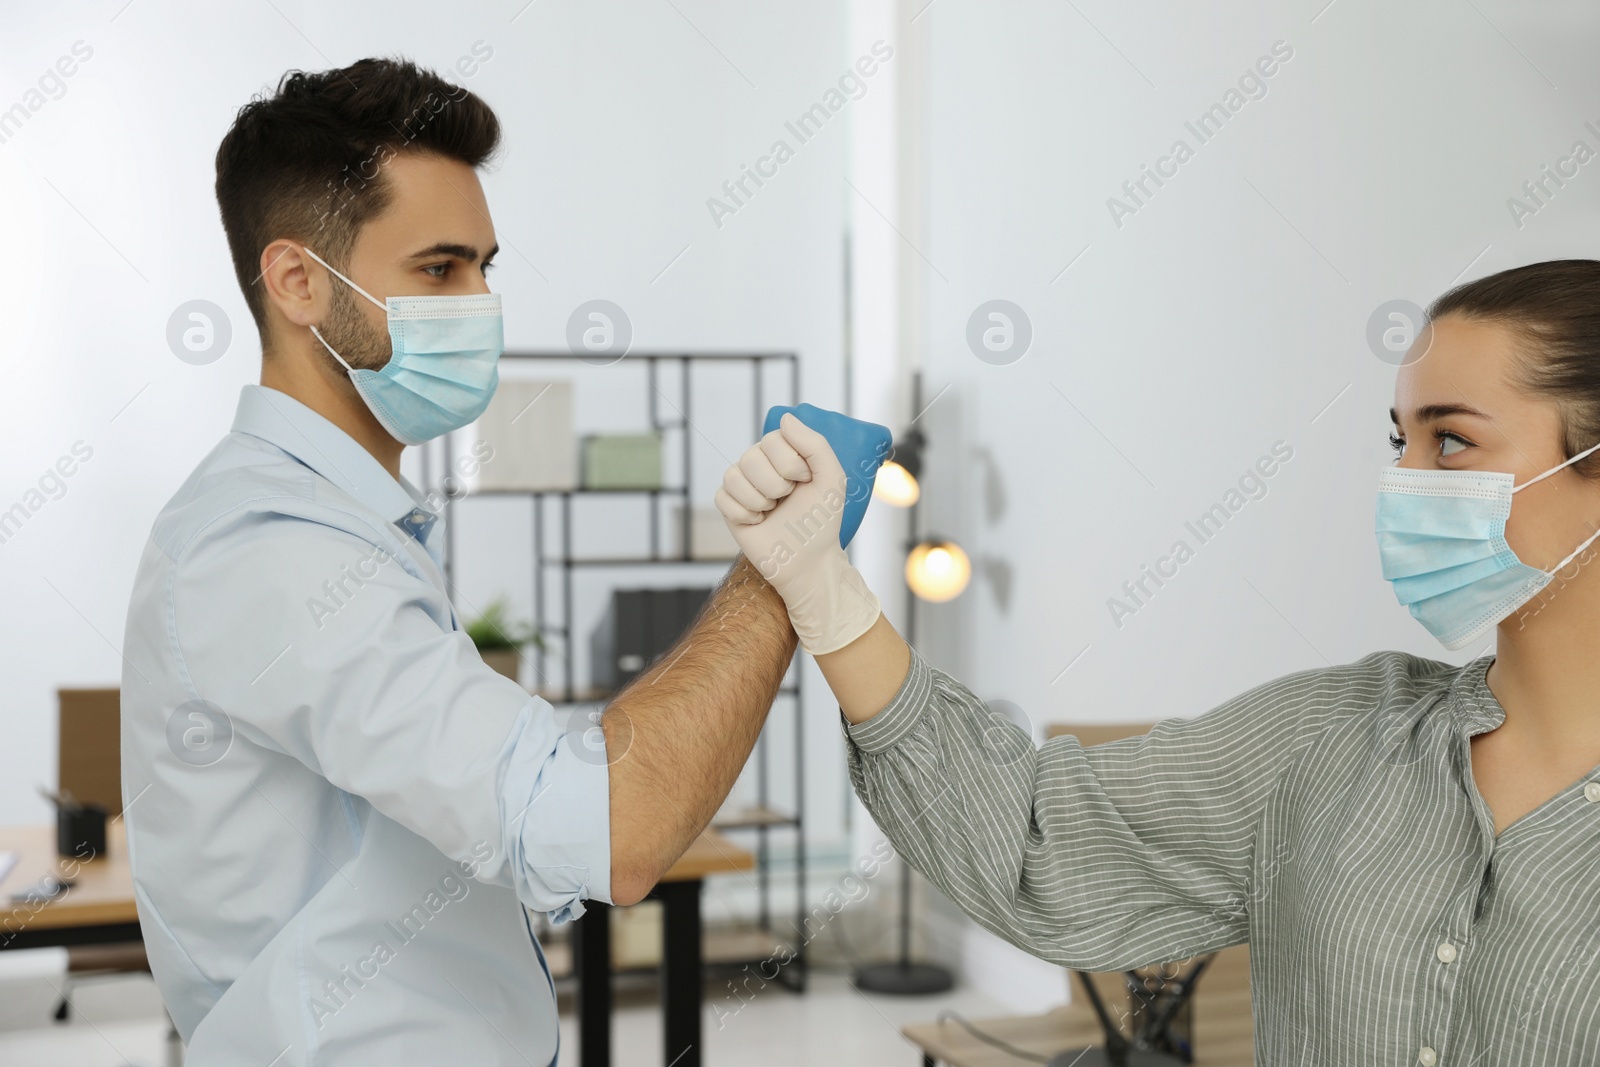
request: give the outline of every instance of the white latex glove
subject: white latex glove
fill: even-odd
[[[791,413],[784,414],[778,427],[748,449],[726,473],[714,501],[743,553],[783,599],[802,648],[816,656],[838,650],[866,632],[881,614],[880,602],[848,560],[839,540],[847,489],[846,474],[823,434],[808,427]]]

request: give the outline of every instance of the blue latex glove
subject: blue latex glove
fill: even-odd
[[[847,546],[863,519],[870,501],[876,472],[892,450],[892,434],[887,427],[851,418],[837,412],[803,403],[795,407],[775,406],[767,413],[762,436],[777,429],[783,414],[792,412],[800,421],[826,438],[847,476],[846,504],[841,519],[840,539],[841,547]]]

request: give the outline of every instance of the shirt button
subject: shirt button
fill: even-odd
[[[1600,781],[1591,781],[1584,787],[1584,794],[1587,800],[1594,803],[1600,803]]]
[[[1442,963],[1448,964],[1452,962],[1457,958],[1458,954],[1456,947],[1451,943],[1447,941],[1442,943],[1437,947],[1436,952],[1437,959]]]
[[[1424,1046],[1419,1050],[1418,1062],[1424,1067],[1435,1067],[1438,1061],[1438,1056],[1435,1050],[1428,1046]]]

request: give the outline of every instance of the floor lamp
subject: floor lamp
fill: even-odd
[[[912,962],[911,955],[912,870],[902,856],[899,885],[900,911],[898,958],[892,962],[864,965],[857,968],[853,976],[854,985],[861,990],[896,995],[925,995],[947,991],[953,987],[953,977],[947,969],[933,964]],[[897,442],[893,458],[910,476],[913,482],[920,476],[924,437],[913,427]],[[915,648],[916,597],[908,581],[906,588],[906,606],[903,637]],[[907,552],[914,551],[921,544],[918,526],[920,494],[909,506],[909,530]],[[921,413],[921,372],[913,374],[912,391],[913,423]]]

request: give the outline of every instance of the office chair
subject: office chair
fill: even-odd
[[[1173,1027],[1190,1003],[1198,978],[1215,957],[1214,953],[1199,959],[1184,972],[1173,977],[1138,969],[1123,972],[1132,1007],[1128,1015],[1131,1033],[1125,1034],[1117,1021],[1113,1020],[1088,973],[1073,970],[1106,1035],[1101,1061],[1109,1067],[1169,1067],[1176,1063],[1190,1064],[1195,1060],[1187,1025],[1180,1033]],[[1065,1050],[1052,1056],[1046,1067],[1085,1067],[1098,1061],[1085,1058],[1095,1047]]]

